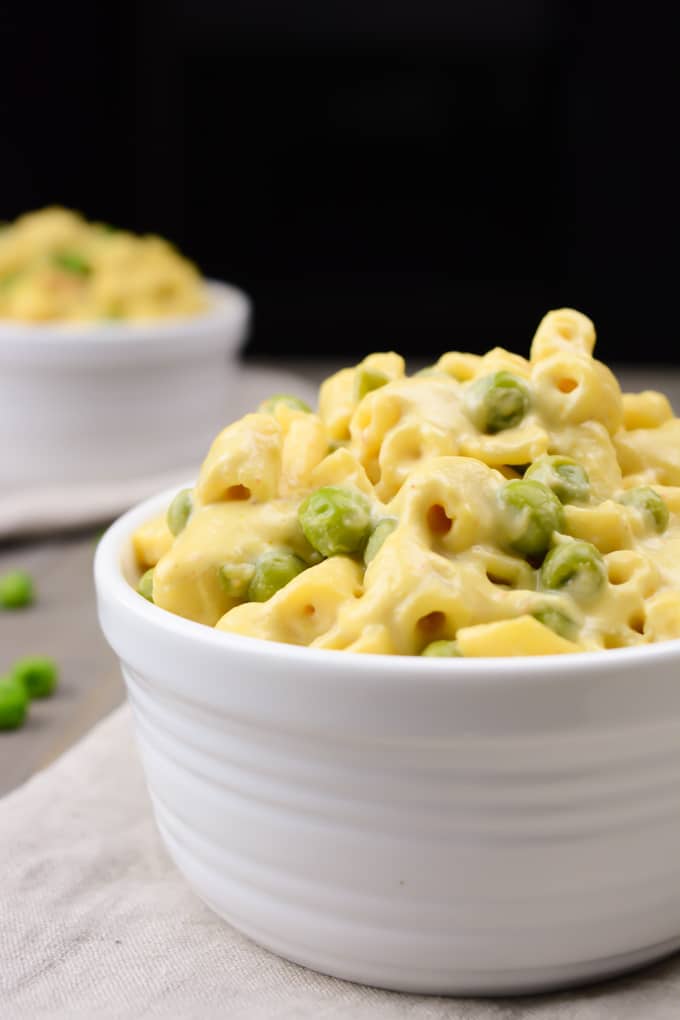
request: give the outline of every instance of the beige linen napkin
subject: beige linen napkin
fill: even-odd
[[[0,1016],[5,1020],[128,1020],[364,1020],[652,1020],[677,1020],[680,1015],[680,956],[627,978],[562,995],[490,1000],[400,995],[328,978],[282,960],[250,942],[202,905],[167,858],[154,826],[133,741],[129,708],[119,709],[50,768],[0,802]]]

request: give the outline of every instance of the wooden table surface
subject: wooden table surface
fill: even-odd
[[[61,680],[57,694],[53,698],[33,702],[27,724],[18,731],[0,734],[0,796],[17,786],[38,770],[45,767],[123,700],[124,690],[117,662],[104,640],[97,624],[92,575],[92,562],[99,530],[90,529],[85,533],[0,545],[0,573],[17,568],[29,571],[35,579],[38,597],[34,606],[24,610],[0,613],[0,674],[16,659],[25,655],[42,654],[52,656],[60,666]],[[620,370],[618,374],[624,389],[661,389],[670,396],[676,411],[680,414],[680,370],[656,369]],[[328,364],[299,362],[286,365],[287,371],[298,372],[303,378],[301,393],[305,395],[311,382],[315,383],[336,366]],[[253,386],[248,391],[249,406],[253,406]],[[234,406],[234,416],[242,413],[247,409]]]

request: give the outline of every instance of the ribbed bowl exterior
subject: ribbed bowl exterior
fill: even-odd
[[[171,617],[135,596],[120,574],[131,528],[158,508],[158,499],[124,517],[100,543],[96,569],[101,625],[121,659],[154,812],[169,853],[194,889],[216,912],[267,948],[328,974],[400,990],[478,994],[532,991],[571,984],[631,968],[680,948],[680,650],[675,642],[647,649],[535,660],[426,661],[317,652],[237,638]]]

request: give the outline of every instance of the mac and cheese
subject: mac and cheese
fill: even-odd
[[[133,542],[144,576],[140,590],[161,608],[224,631],[312,647],[370,653],[481,656],[550,654],[621,647],[680,637],[680,421],[659,393],[622,394],[614,375],[592,356],[596,333],[589,318],[568,308],[548,313],[538,327],[528,360],[497,347],[483,356],[447,352],[429,369],[407,377],[402,358],[393,353],[371,355],[357,366],[340,371],[321,385],[318,414],[293,397],[277,397],[218,434],[203,464],[195,488],[178,494],[166,514],[138,529]]]
[[[13,223],[0,228],[0,318],[31,322],[95,320],[107,321],[151,319],[195,314],[205,307],[204,287],[198,270],[166,241],[156,236],[139,236],[101,224],[89,223],[76,213],[55,207],[24,215]]]

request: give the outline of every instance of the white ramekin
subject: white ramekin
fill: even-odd
[[[359,655],[306,649],[233,636],[171,615],[140,598],[125,578],[135,576],[130,537],[135,527],[168,504],[169,492],[133,508],[99,542],[95,570],[101,626],[122,664],[155,816],[171,857],[200,897],[229,922],[266,947],[294,961],[343,978],[399,990],[467,994],[520,993],[560,987],[622,972],[680,948],[680,640],[641,648],[559,657],[451,660]]]
[[[122,482],[165,475],[199,461],[218,430],[229,420],[227,355],[234,353],[246,336],[251,303],[241,291],[224,283],[207,283],[209,305],[205,312],[191,317],[135,323],[34,325],[0,321],[0,486],[6,489],[39,489],[56,485]]]

